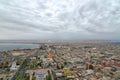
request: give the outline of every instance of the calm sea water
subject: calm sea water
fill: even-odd
[[[17,48],[22,49],[35,48],[39,46],[36,44],[24,44],[12,43],[0,43],[0,51],[9,50],[16,49]]]

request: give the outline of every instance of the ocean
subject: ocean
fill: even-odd
[[[12,43],[0,43],[0,51],[11,50],[19,48],[20,49],[24,49],[35,48],[39,46],[40,45],[34,44],[24,44]]]

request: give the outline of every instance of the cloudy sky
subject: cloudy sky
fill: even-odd
[[[7,39],[7,40],[12,39],[40,39],[46,40],[50,39],[61,40],[120,40],[120,0],[0,0],[0,40]]]

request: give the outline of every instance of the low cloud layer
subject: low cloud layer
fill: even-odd
[[[0,39],[58,39],[65,40],[92,39],[111,40],[120,40],[120,0],[58,0],[9,0],[0,0]]]

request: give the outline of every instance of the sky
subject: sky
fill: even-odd
[[[120,40],[120,0],[0,0],[0,40],[17,40],[21,39],[32,40],[59,40]]]

